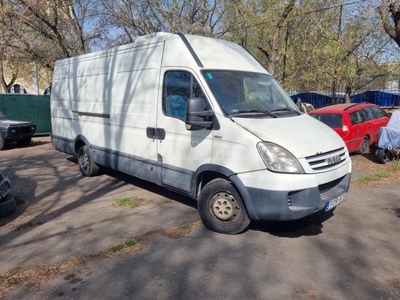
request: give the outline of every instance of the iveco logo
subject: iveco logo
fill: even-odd
[[[325,162],[329,165],[337,163],[341,161],[341,157],[339,155],[337,156],[331,157],[326,159]]]

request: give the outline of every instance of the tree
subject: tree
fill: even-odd
[[[278,46],[280,44],[282,45],[281,37],[283,25],[286,20],[287,20],[289,15],[293,9],[295,5],[296,0],[291,0],[287,2],[281,2],[282,8],[281,6],[281,11],[282,11],[274,21],[272,28],[272,32],[270,33],[270,37],[265,40],[267,41],[260,41],[260,43],[257,47],[265,56],[268,62],[268,71],[273,75],[275,74],[275,70],[280,59],[280,49],[283,49]]]
[[[400,0],[382,0],[381,4],[376,8],[381,18],[383,26],[386,32],[397,44],[400,48]]]
[[[118,33],[115,38],[115,44],[133,43],[136,37],[162,31],[171,32],[175,33],[179,32],[187,34],[196,34],[209,36],[214,34],[223,13],[222,1],[218,0],[211,1],[205,0],[198,0],[194,1],[188,0],[120,0],[116,1],[108,0],[100,0],[104,10],[104,14]]]

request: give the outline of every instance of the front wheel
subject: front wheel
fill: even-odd
[[[83,176],[89,177],[97,175],[99,172],[99,167],[95,164],[90,156],[86,145],[83,146],[78,149],[78,162],[80,170]]]
[[[390,161],[391,157],[389,150],[381,148],[379,148],[376,153],[377,158],[380,163],[385,164]]]
[[[208,229],[225,234],[236,234],[245,230],[250,222],[245,206],[239,194],[230,182],[224,179],[219,178],[211,181],[201,190],[198,201],[198,210],[203,223]]]

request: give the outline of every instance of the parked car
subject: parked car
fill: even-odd
[[[14,198],[11,193],[11,184],[9,178],[0,171],[0,217],[5,217],[15,212],[16,208],[16,202]]]
[[[395,111],[386,127],[382,127],[379,132],[378,147],[377,152],[376,150],[376,155],[380,163],[384,164],[389,161],[400,158],[400,111]]]
[[[20,146],[26,146],[30,144],[32,137],[36,131],[36,126],[33,122],[9,120],[4,115],[0,110],[0,150],[3,150],[6,143],[15,141]]]
[[[349,103],[347,104],[340,104],[328,106],[310,111],[309,115],[321,121],[336,131],[341,136],[350,152],[356,152],[361,154],[365,152],[369,149],[369,146],[377,142],[379,129],[387,125],[391,116],[378,106],[370,103],[357,103],[355,104]]]

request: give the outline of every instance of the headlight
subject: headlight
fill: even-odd
[[[275,172],[286,173],[305,173],[302,167],[298,161],[290,152],[278,145],[272,143],[266,142],[261,142],[257,144],[257,148],[265,164],[268,169]]]
[[[11,134],[16,134],[16,132],[17,132],[15,128],[13,128],[10,130]]]

